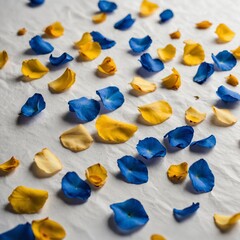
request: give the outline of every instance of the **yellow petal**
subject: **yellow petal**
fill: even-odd
[[[105,141],[111,143],[121,143],[125,142],[130,139],[137,130],[139,128],[135,125],[123,122],[113,119],[106,115],[102,115],[97,119],[96,124],[96,128],[99,136]]]
[[[17,35],[20,36],[25,35],[27,31],[27,29],[26,28],[22,28],[18,30]]]
[[[214,106],[212,108],[215,116],[219,123],[220,123],[225,126],[230,126],[236,123],[237,122],[237,118],[227,109],[220,109]]]
[[[185,118],[188,124],[191,125],[196,125],[202,122],[206,117],[206,113],[199,112],[198,110],[192,107],[189,107],[185,112]]]
[[[196,28],[201,29],[206,29],[212,26],[212,23],[207,20],[197,23],[196,24]]]
[[[171,165],[169,168],[167,172],[167,175],[170,181],[174,183],[179,183],[183,181],[186,177],[188,173],[188,164],[185,162],[182,163],[178,165]]]
[[[92,145],[93,141],[93,139],[85,127],[81,124],[77,125],[77,126],[66,131],[60,136],[60,140],[62,144],[65,148],[69,149],[74,152],[77,152],[82,151],[88,148]]]
[[[166,238],[161,235],[158,234],[154,234],[152,235],[150,240],[166,240]]]
[[[44,190],[42,190],[30,188],[23,186],[18,186],[18,187],[14,189],[12,193],[9,197],[8,199],[14,211],[21,214],[26,213],[30,214],[32,213],[36,213],[43,207],[45,203],[48,198],[48,192]]]
[[[89,42],[85,44],[80,46],[79,50],[80,56],[81,59],[84,60],[93,60],[97,58],[101,53],[101,45],[97,42]]]
[[[175,57],[176,53],[176,48],[171,44],[166,45],[164,48],[158,48],[157,51],[158,56],[162,61],[166,62],[171,60]]]
[[[143,0],[140,7],[140,16],[145,17],[152,15],[159,7],[158,4],[151,2],[147,0]]]
[[[61,161],[47,148],[43,148],[42,151],[35,154],[34,161],[38,170],[37,174],[41,177],[48,177],[53,175],[62,170],[62,165]]]
[[[184,49],[183,60],[184,64],[185,64],[189,66],[197,65],[204,61],[205,57],[205,55],[204,50],[200,44],[195,42],[191,40],[186,40],[188,41],[184,41],[185,45]]]
[[[113,59],[109,57],[106,57],[103,61],[98,67],[98,71],[102,73],[107,75],[111,75],[116,74],[114,73],[118,70],[117,69],[116,65]]]
[[[96,14],[92,17],[92,21],[97,24],[97,23],[101,23],[105,21],[107,17],[107,14],[105,13],[101,13],[101,12]]]
[[[47,73],[49,72],[49,69],[45,66],[37,59],[31,59],[29,60],[24,60],[22,63],[22,70],[21,68],[22,73],[25,77],[29,78],[29,80],[33,79],[37,79],[42,77]]]
[[[44,218],[46,219],[36,220],[32,221],[32,230],[36,240],[61,240],[65,238],[66,234],[66,233],[63,227],[58,223],[48,218]]]
[[[227,216],[216,214],[214,214],[214,220],[216,225],[220,230],[225,231],[226,231],[233,227],[240,219],[240,213],[237,213],[231,216]]]
[[[13,156],[11,159],[1,164],[0,165],[0,171],[7,172],[9,172],[13,170],[19,166],[20,162],[19,160],[18,160]]]
[[[93,39],[90,33],[89,32],[85,32],[82,36],[82,37],[79,41],[74,43],[75,47],[78,49],[79,49],[86,44],[90,42],[93,42]]]
[[[160,100],[149,104],[138,107],[138,109],[140,112],[144,120],[151,124],[156,125],[154,124],[159,124],[167,120],[172,114],[172,109],[168,102],[167,102],[163,100]]]
[[[236,86],[240,83],[239,82],[237,78],[238,77],[233,76],[235,75],[230,74],[227,78],[226,76],[226,81],[229,85]]]
[[[172,69],[173,73],[166,77],[162,79],[162,84],[165,88],[170,89],[177,90],[181,85],[181,77],[177,70],[174,68]]]
[[[223,43],[228,42],[230,42],[235,36],[235,34],[227,25],[223,24],[219,24],[216,29],[215,32],[216,33],[218,37],[218,41]]]
[[[98,163],[93,165],[89,167],[88,167],[85,173],[85,175],[87,179],[90,183],[96,187],[102,187],[105,183],[107,179],[107,170],[100,164]]]
[[[7,62],[8,60],[8,55],[6,51],[5,50],[1,52],[0,53],[0,69],[2,69]]]
[[[47,35],[53,37],[57,38],[58,37],[62,36],[64,33],[64,28],[60,22],[56,22],[50,25],[44,30]]]
[[[235,49],[231,51],[235,57],[235,58],[240,59],[240,46]]]
[[[139,92],[146,93],[153,92],[155,91],[157,87],[155,83],[152,83],[140,77],[134,77],[131,83],[130,84],[134,90],[135,90]]]
[[[181,35],[181,32],[178,30],[170,34],[169,35],[171,39],[180,39]]]
[[[53,81],[48,84],[48,86],[51,92],[56,93],[60,93],[65,91],[69,89],[75,82],[76,75],[75,72],[68,68],[67,68],[63,74],[60,77]]]

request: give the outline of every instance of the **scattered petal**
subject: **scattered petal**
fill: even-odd
[[[60,139],[61,142],[64,147],[74,152],[77,152],[82,151],[88,148],[92,145],[93,141],[93,139],[85,127],[81,124],[80,124],[75,127],[68,130],[61,134]]]
[[[36,6],[41,5],[46,1],[44,0],[30,0],[31,7],[32,6]]]
[[[107,17],[107,14],[102,12],[96,14],[92,17],[92,21],[96,24],[101,23],[105,21]]]
[[[125,30],[129,29],[134,23],[135,21],[136,20],[132,18],[131,14],[128,14],[128,15],[119,21],[114,24],[114,28],[120,30]]]
[[[8,55],[6,51],[5,50],[1,52],[0,53],[0,69],[2,69],[4,67],[8,60]]]
[[[12,158],[11,156],[11,159],[1,164],[0,165],[0,171],[8,173],[12,171],[19,166],[20,162],[20,161],[13,156]]]
[[[111,111],[113,111],[121,107],[124,102],[124,97],[122,93],[120,92],[118,87],[114,86],[110,86],[96,91],[96,94],[100,97],[104,107],[108,110]]]
[[[165,88],[170,89],[177,90],[181,85],[181,77],[178,71],[174,68],[172,70],[173,73],[166,77],[162,79],[162,84]]]
[[[116,42],[113,40],[107,38],[100,33],[96,31],[93,31],[90,33],[92,37],[94,42],[98,42],[100,44],[102,49],[109,49],[113,47],[114,45],[115,47]]]
[[[89,99],[85,97],[82,97],[78,99],[71,100],[68,102],[69,106],[69,111],[74,112],[75,112],[77,117],[82,121],[84,122],[88,122],[93,120],[96,118],[100,111],[100,106],[99,102],[93,99]]]
[[[38,54],[46,54],[51,53],[54,49],[54,47],[49,43],[45,41],[38,35],[36,35],[36,36],[32,38],[29,42],[30,46],[35,53]]]
[[[188,173],[188,164],[185,162],[183,162],[178,165],[172,165],[168,168],[167,175],[169,180],[174,183],[180,183],[185,180],[186,177]]]
[[[214,106],[212,108],[215,116],[218,121],[222,124],[226,126],[230,126],[236,123],[237,122],[237,118],[227,109],[220,109]]]
[[[174,15],[172,11],[173,10],[167,9],[165,10],[161,13],[160,13],[159,17],[160,15],[160,19],[162,23],[169,21],[170,19],[174,17]]]
[[[152,234],[150,240],[166,240],[166,238],[161,235],[157,234],[153,234],[153,236]]]
[[[85,44],[80,47],[79,51],[80,55],[80,58],[87,61],[96,59],[101,53],[101,45],[97,42],[89,42]]]
[[[216,94],[220,97],[222,101],[227,102],[235,102],[240,100],[240,94],[236,92],[230,90],[222,85],[221,85],[216,92]]]
[[[171,39],[180,39],[181,37],[181,32],[178,30],[170,34],[169,35]]]
[[[198,68],[197,72],[193,79],[193,81],[199,84],[201,84],[205,82],[214,72],[214,64],[206,63],[208,62],[203,62],[203,64],[202,62]]]
[[[26,34],[27,30],[26,28],[22,28],[18,30],[17,34],[18,36],[22,36]]]
[[[139,128],[135,125],[119,121],[116,120],[111,118],[106,115],[102,115],[97,119],[96,124],[96,128],[99,136],[105,141],[111,143],[121,143],[125,142],[130,139],[137,130]]]
[[[31,214],[39,212],[39,210],[43,207],[45,203],[48,198],[48,192],[44,190],[34,189],[35,188],[30,188],[23,186],[20,186],[16,187],[8,198],[8,200],[14,212],[21,214],[28,213],[26,214]]]
[[[133,89],[139,92],[144,93],[148,93],[153,92],[155,91],[157,87],[155,83],[152,83],[140,77],[134,77],[131,83],[130,84]]]
[[[235,76],[231,74],[227,77],[226,76],[226,81],[229,85],[236,86],[239,84],[239,81],[236,76]]]
[[[231,216],[228,216],[216,214],[214,214],[214,220],[217,227],[222,231],[227,231],[231,229],[240,219],[240,213],[237,213]]]
[[[148,49],[152,43],[152,40],[150,36],[148,35],[142,38],[134,38],[132,37],[129,41],[129,45],[133,52],[138,53],[140,53]]]
[[[240,46],[235,49],[231,51],[236,59],[240,59]]]
[[[235,36],[235,34],[227,25],[223,24],[219,24],[216,29],[215,32],[216,33],[218,37],[218,41],[223,43],[230,42]]]
[[[151,15],[159,8],[158,4],[151,2],[147,0],[143,0],[140,7],[140,16],[142,17],[146,17]]]
[[[168,133],[164,135],[164,138],[167,138],[168,136],[168,139],[170,146],[179,148],[183,149],[187,147],[191,142],[193,137],[194,131],[194,129],[190,126],[181,126],[183,127],[178,127],[173,130],[169,131]]]
[[[192,107],[189,107],[185,112],[185,116],[186,122],[190,125],[194,126],[200,123],[204,120],[205,120],[206,116],[206,113],[203,113]]]
[[[63,92],[67,90],[75,83],[76,73],[72,70],[68,68],[67,68],[63,74],[60,77],[53,81],[48,84],[49,90],[54,93],[59,93]]]
[[[156,138],[152,137],[148,137],[142,140],[139,140],[138,144],[137,144],[136,148],[139,154],[140,155],[146,159],[148,160],[152,158],[160,157],[164,157],[166,154],[166,149]]]
[[[214,135],[210,135],[209,137],[196,141],[192,142],[190,146],[192,147],[195,146],[203,148],[209,148],[207,149],[213,148],[216,144],[216,139]]]
[[[88,184],[79,177],[76,172],[67,172],[65,176],[62,179],[62,190],[64,194],[67,198],[74,199],[78,199],[84,201],[85,201],[90,197],[91,193],[91,189]]]
[[[143,68],[150,72],[158,72],[163,70],[164,69],[164,65],[162,61],[159,59],[153,59],[149,53],[146,53],[142,54],[139,60],[142,65]]]
[[[138,107],[138,109],[140,112],[144,120],[151,124],[159,124],[165,121],[171,117],[172,113],[172,109],[168,102],[167,102],[163,100],[159,100],[150,104],[148,104]]]
[[[113,59],[109,57],[106,57],[100,65],[98,65],[98,70],[99,72],[104,74],[107,75],[114,75],[116,73],[117,69],[116,65]]]
[[[170,61],[171,60],[175,57],[176,53],[176,48],[171,44],[166,45],[164,48],[158,48],[157,51],[158,57],[164,62]]]
[[[111,13],[115,10],[117,9],[117,5],[116,3],[105,0],[99,0],[98,5],[99,8],[101,12],[106,13]]]
[[[73,57],[65,52],[63,54],[58,57],[53,57],[52,54],[50,55],[49,60],[51,64],[55,66],[59,66],[67,63],[73,60]]]
[[[64,28],[60,22],[55,22],[49,26],[44,30],[45,34],[47,34],[49,36],[56,38],[62,36],[64,33]]]
[[[189,217],[199,209],[200,205],[199,203],[192,203],[192,205],[183,209],[179,210],[180,209],[176,209],[174,208],[173,210],[173,214],[175,219],[180,222],[181,221],[182,221]]]
[[[201,29],[206,29],[212,26],[212,23],[207,20],[203,20],[205,21],[202,21],[198,23],[196,23],[196,28]]]
[[[225,50],[221,52],[220,52],[215,56],[216,55],[212,54],[212,58],[218,70],[223,71],[228,71],[232,69],[237,63],[236,59],[233,54],[232,54],[226,50]]]
[[[147,182],[148,180],[148,171],[146,165],[141,161],[131,156],[125,156],[117,160],[117,163],[122,175],[127,183],[136,184],[142,184]]]
[[[93,41],[92,35],[88,32],[85,32],[82,36],[82,38],[78,41],[74,43],[74,46],[78,49],[80,49],[85,45],[90,42],[94,42]]]
[[[146,224],[149,220],[149,218],[145,210],[140,201],[137,200],[133,198],[132,198],[123,202],[112,204],[110,206],[114,213],[114,219],[116,224],[120,230],[124,232],[128,232],[133,231],[141,227]]]
[[[106,182],[108,176],[107,171],[100,163],[98,163],[91,166],[86,169],[85,174],[86,178],[88,181],[89,182],[96,187],[102,187]]]
[[[189,176],[191,180],[193,187],[198,193],[204,193],[212,191],[212,190],[214,186],[214,176],[211,170],[208,165],[208,164],[204,159],[200,159],[191,165],[189,169]]]

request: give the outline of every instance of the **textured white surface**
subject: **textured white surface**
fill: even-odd
[[[239,122],[233,126],[225,128],[213,125],[211,121],[212,114],[211,105],[219,103],[215,91],[219,85],[225,85],[225,78],[230,72],[216,72],[202,87],[191,80],[198,67],[188,67],[181,64],[181,58],[183,51],[183,40],[192,39],[200,42],[206,51],[206,61],[211,62],[211,52],[215,54],[224,49],[230,50],[236,48],[239,44],[240,1],[210,0],[195,1],[187,0],[154,1],[160,4],[160,10],[148,18],[138,18],[138,11],[141,0],[116,0],[119,10],[108,16],[107,21],[99,25],[94,25],[91,21],[91,17],[97,9],[97,0],[46,0],[45,4],[36,8],[29,7],[25,1],[1,0],[0,14],[1,18],[0,31],[0,49],[8,52],[10,60],[0,73],[0,97],[1,101],[0,116],[1,139],[0,146],[1,163],[13,155],[21,160],[21,165],[13,174],[0,178],[0,233],[19,224],[48,216],[64,225],[69,240],[122,239],[149,239],[152,233],[160,233],[170,240],[198,240],[205,239],[218,240],[225,239],[238,240],[240,233],[239,225],[226,234],[222,234],[214,225],[213,213],[229,215],[240,211],[240,201]],[[74,153],[62,147],[58,139],[61,133],[77,124],[77,120],[69,118],[67,101],[84,96],[96,98],[95,90],[114,84],[124,93],[126,101],[121,108],[109,114],[113,118],[137,124],[140,130],[125,144],[114,145],[95,142],[88,150],[78,153]],[[46,84],[64,73],[65,68],[52,68],[50,72],[41,79],[27,83],[21,82],[21,64],[24,59],[37,58],[47,65],[49,55],[36,56],[29,51],[28,41],[37,34],[42,34],[42,30],[54,21],[61,21],[65,28],[65,35],[57,39],[49,39],[55,48],[53,54],[57,55],[65,51],[77,58],[78,52],[72,48],[73,42],[79,40],[84,32],[95,30],[117,41],[117,45],[112,49],[103,51],[100,57],[91,62],[72,61],[68,66],[77,73],[77,81],[69,91],[59,94],[51,94]],[[217,139],[217,145],[211,152],[199,154],[190,152],[189,148],[173,153],[169,152],[166,157],[149,163],[149,182],[140,186],[128,184],[117,177],[119,171],[115,160],[125,155],[136,155],[135,147],[138,141],[150,135],[162,140],[165,133],[179,126],[185,125],[184,112],[189,106],[193,106],[207,113],[207,119],[195,128],[194,140],[202,139],[213,133]],[[158,84],[158,89],[153,93],[138,97],[131,94],[129,83],[138,72],[140,65],[138,61],[139,56],[134,56],[129,53],[128,40],[132,37],[142,37],[148,34],[152,37],[153,43],[148,52],[157,58],[156,49],[170,43],[177,47],[177,56],[172,62],[165,64],[165,68],[162,72],[144,77]],[[74,170],[83,178],[86,167],[98,162],[102,163],[108,171],[109,178],[105,186],[100,190],[92,191],[92,195],[87,202],[81,205],[71,205],[64,202],[60,196],[61,180],[65,173]],[[200,158],[206,158],[215,176],[215,187],[211,193],[195,194],[189,191],[189,177],[181,185],[174,185],[167,179],[166,172],[171,164],[187,161],[190,165]],[[121,236],[112,230],[110,218],[112,214],[109,204],[122,201],[132,197],[139,199],[149,215],[150,221],[141,229],[131,235]],[[19,185],[49,190],[49,199],[40,213],[33,215],[16,215],[7,210],[7,199],[14,188]],[[137,106],[165,98],[172,106],[174,113],[172,117],[161,125],[145,126],[138,121],[139,114]],[[46,146],[61,159],[64,165],[63,171],[50,178],[40,179],[34,176],[31,169],[34,154]],[[37,91],[44,96],[47,107],[42,113],[26,122],[18,121],[18,113],[28,97],[32,96]],[[96,67],[107,56],[113,57],[118,67],[117,75],[104,79],[99,78],[95,75]],[[170,73],[173,66],[182,74],[182,86],[177,92],[160,88],[161,79]],[[217,24],[224,22],[237,33],[233,41],[227,44],[216,44],[214,32]],[[171,215],[174,207],[180,209],[188,206],[193,202],[200,202],[200,208],[196,214],[184,222],[178,224]],[[114,29],[112,24],[131,12],[136,21],[132,28],[123,32]],[[159,24],[158,13],[167,8],[171,8],[176,16],[169,23]],[[209,30],[195,30],[195,23],[206,19],[214,23]],[[182,35],[181,40],[171,40],[168,34],[180,28]],[[84,124],[94,136],[96,135],[95,121]],[[17,29],[27,27],[28,33],[21,37],[16,36]],[[224,106],[230,108],[235,115],[240,118],[239,106]],[[240,78],[239,63],[231,72]],[[195,94],[199,96],[199,100],[194,99]]]

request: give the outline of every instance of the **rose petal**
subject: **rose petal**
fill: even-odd
[[[82,38],[78,41],[74,43],[75,48],[79,49],[85,45],[90,42],[93,42],[93,39],[90,33],[89,32],[85,32],[82,36]]]
[[[104,13],[101,12],[96,14],[92,17],[92,21],[96,24],[101,23],[105,21],[107,17],[107,15],[108,14]]]
[[[189,107],[185,112],[185,116],[186,122],[190,125],[194,126],[200,123],[204,120],[205,120],[206,116],[206,113],[203,113],[192,107]]]
[[[227,77],[226,76],[226,81],[229,85],[236,86],[239,84],[239,81],[236,76],[235,76],[231,74]]]
[[[165,88],[170,89],[177,90],[181,85],[181,77],[178,71],[174,68],[172,70],[173,73],[166,77],[162,79],[162,84]]]
[[[192,215],[199,209],[200,205],[199,203],[192,203],[192,205],[183,209],[179,210],[174,208],[173,211],[174,218],[178,221],[179,221],[179,222],[184,220]]]
[[[111,13],[115,10],[117,9],[117,5],[116,3],[105,0],[99,0],[98,5],[99,8],[101,12],[107,13]]]
[[[2,69],[4,67],[8,60],[8,53],[4,50],[5,51],[1,51],[0,54],[0,69]]]
[[[153,236],[152,234],[150,240],[166,240],[166,238],[161,235],[157,234],[153,234]]]
[[[171,9],[167,9],[165,10],[161,13],[160,13],[159,17],[160,15],[160,19],[162,23],[169,21],[170,19],[174,17],[174,15]]]
[[[230,126],[236,123],[237,122],[237,118],[227,109],[220,109],[214,106],[212,108],[215,116],[218,121],[219,122],[224,126]]]
[[[214,65],[206,62],[202,62],[198,68],[197,72],[193,79],[193,81],[199,84],[201,84],[205,82],[214,72]]]
[[[209,137],[196,141],[192,142],[190,146],[192,149],[195,146],[202,148],[209,148],[207,149],[213,148],[216,144],[216,139],[214,135],[210,135]]]
[[[54,23],[50,25],[44,30],[45,34],[47,34],[49,36],[56,38],[62,36],[64,33],[64,28],[60,22],[54,22]]]
[[[171,44],[166,45],[164,48],[158,48],[157,51],[158,56],[162,61],[166,62],[171,60],[175,57],[176,53],[176,48]]]
[[[212,54],[212,58],[216,66],[219,71],[228,71],[232,69],[237,63],[236,59],[233,54],[232,54],[226,50],[225,50],[221,52],[220,52],[215,56],[216,55]]]
[[[235,36],[235,34],[227,25],[223,24],[219,24],[216,29],[215,32],[216,33],[218,37],[218,41],[223,43],[230,42]]]
[[[128,14],[128,15],[119,21],[114,24],[114,28],[120,30],[125,30],[129,29],[134,23],[135,21],[136,20],[132,18],[131,14]]]
[[[87,61],[96,59],[101,53],[101,45],[97,42],[89,42],[81,46],[79,50],[80,56],[80,57],[82,60],[86,60]]]
[[[158,4],[151,2],[147,0],[143,0],[140,7],[140,16],[142,17],[146,17],[151,15],[159,8]]]
[[[29,0],[30,2],[31,7],[32,6],[36,6],[41,5],[46,1],[44,0]]]
[[[172,165],[168,168],[167,175],[169,180],[174,183],[180,183],[185,180],[186,177],[188,172],[188,164],[185,162],[183,162],[178,165]]]
[[[109,57],[106,57],[100,65],[98,65],[98,70],[99,72],[104,74],[107,75],[114,75],[116,73],[117,69],[116,65],[113,59]]]
[[[221,85],[216,92],[216,94],[220,97],[222,101],[227,102],[235,102],[240,100],[240,94],[236,92],[232,91],[231,90],[227,88],[222,85]]]
[[[0,165],[0,171],[5,172],[7,173],[12,171],[19,166],[20,162],[20,161],[13,156],[12,158],[7,161],[1,164]]]
[[[222,231],[227,231],[231,229],[240,219],[240,213],[237,213],[231,216],[228,216],[216,214],[214,214],[214,220],[217,227]]]
[[[201,29],[206,29],[212,26],[212,23],[207,20],[203,21],[202,21],[198,23],[196,23],[196,28]]]
[[[59,66],[67,63],[73,60],[73,57],[65,52],[63,54],[58,57],[53,57],[52,54],[50,55],[49,60],[51,64],[55,66]]]
[[[133,52],[138,53],[140,53],[148,49],[152,43],[152,40],[150,36],[148,35],[142,38],[134,38],[132,37],[129,41],[129,45]]]
[[[36,36],[32,38],[29,42],[30,46],[35,53],[38,54],[47,54],[53,51],[54,49],[54,47],[49,43],[45,41],[38,35],[36,35]]]
[[[94,42],[98,42],[100,44],[102,49],[109,49],[113,47],[113,45],[114,47],[116,43],[115,41],[108,38],[107,38],[100,33],[96,31],[93,31],[90,33],[92,37]]]
[[[178,30],[170,34],[169,35],[171,39],[180,39],[181,37],[181,32]]]
[[[231,51],[236,59],[240,59],[240,46],[235,49]]]
[[[164,65],[162,61],[159,59],[153,59],[149,53],[145,53],[143,54],[142,54],[139,60],[143,68],[150,72],[159,72],[163,70],[164,69]]]
[[[152,83],[140,77],[134,77],[131,83],[130,84],[133,89],[139,92],[144,93],[148,93],[153,92],[155,91],[157,87],[155,83]]]

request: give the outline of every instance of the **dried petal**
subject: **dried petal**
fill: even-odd
[[[226,81],[229,85],[236,86],[239,84],[239,81],[236,76],[235,76],[231,74],[227,77],[226,76]]]
[[[212,26],[212,23],[207,20],[197,23],[196,24],[196,28],[201,29],[206,29]]]
[[[157,87],[155,83],[152,83],[140,77],[134,77],[131,83],[130,84],[134,90],[144,93],[154,92],[155,91]]]
[[[165,62],[172,60],[175,57],[176,53],[176,48],[171,44],[166,45],[164,48],[159,48],[157,49],[157,53],[160,59]]]
[[[217,227],[222,231],[227,231],[231,229],[240,219],[240,213],[237,213],[231,216],[228,216],[216,214],[214,214],[214,220]]]
[[[185,180],[186,177],[188,173],[188,164],[185,162],[184,162],[177,165],[172,165],[168,168],[167,175],[170,181],[174,183],[179,183]]]
[[[0,165],[0,171],[6,172],[6,173],[10,172],[19,166],[20,162],[20,161],[13,156],[12,158],[11,156],[11,159],[1,164]]]
[[[27,30],[26,28],[22,28],[18,30],[17,34],[18,36],[22,36],[26,34]]]
[[[44,30],[47,35],[55,38],[62,36],[64,33],[64,28],[60,22],[54,22],[54,23],[50,25]]]
[[[146,17],[151,15],[159,8],[158,4],[151,2],[147,0],[143,0],[140,7],[140,16],[142,17]]]
[[[107,16],[107,14],[102,12],[96,14],[92,17],[92,21],[97,24],[100,23],[104,22],[106,20]]]
[[[216,33],[218,37],[218,41],[223,43],[230,42],[235,36],[235,34],[227,25],[223,24],[219,24],[216,29],[215,32]]]
[[[106,57],[100,65],[98,65],[98,71],[106,75],[114,75],[116,73],[117,69],[116,65],[113,59],[109,57]]]
[[[206,117],[206,113],[199,112],[198,110],[192,107],[189,107],[185,112],[185,117],[186,121],[189,125],[193,125],[194,126],[202,122]]]
[[[178,30],[170,34],[169,35],[171,39],[180,39],[181,37],[181,32]]]
[[[215,116],[218,121],[219,122],[225,126],[230,126],[236,123],[237,122],[237,118],[227,109],[220,109],[214,106],[212,108]]]
[[[178,71],[174,68],[172,69],[173,73],[166,77],[162,79],[162,84],[165,88],[170,89],[177,90],[181,85],[181,77]]]
[[[7,62],[8,60],[8,55],[6,51],[5,50],[1,52],[0,53],[0,69],[2,69]]]

